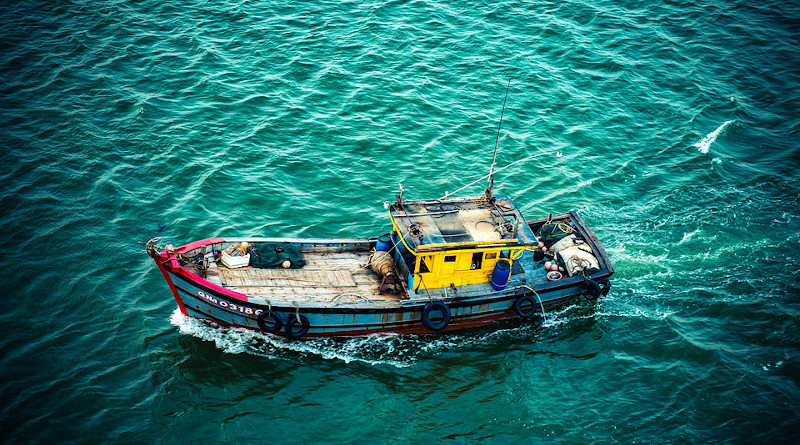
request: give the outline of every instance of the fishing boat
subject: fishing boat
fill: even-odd
[[[583,296],[591,301],[608,293],[613,268],[600,241],[575,211],[527,222],[509,196],[493,196],[488,192],[480,196],[426,200],[404,200],[400,194],[395,202],[386,203],[391,230],[380,236],[352,239],[242,238],[222,237],[199,240],[177,247],[156,245],[159,239],[152,239],[145,247],[166,280],[182,314],[227,326],[248,328],[291,338],[334,336],[356,336],[380,333],[415,334],[447,332],[483,326],[510,319],[540,317],[553,308]]]
[[[380,333],[414,334],[437,333],[484,326],[510,319],[544,316],[547,310],[583,296],[592,301],[609,293],[614,270],[600,241],[575,211],[527,222],[509,196],[493,196],[494,174],[530,157],[495,170],[504,106],[504,101],[489,174],[441,198],[428,200],[404,200],[402,183],[395,202],[384,202],[392,229],[382,236],[352,239],[242,238],[219,237],[195,241],[179,247],[155,245],[161,238],[155,238],[146,243],[147,253],[155,260],[183,314],[227,326],[247,328],[290,338],[356,336]],[[457,198],[453,195],[487,178],[489,184],[482,195]]]

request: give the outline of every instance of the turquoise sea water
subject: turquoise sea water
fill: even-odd
[[[405,443],[458,442],[661,443],[798,443],[800,393],[800,201],[800,6],[795,2],[692,1],[642,2],[481,2],[54,1],[19,0],[0,5],[0,113],[3,310],[0,314],[0,431],[8,443]],[[541,153],[542,157],[499,173],[495,191],[511,195],[529,218],[576,208],[604,243],[617,269],[611,294],[593,306],[581,303],[550,314],[543,324],[509,325],[454,335],[289,342],[254,333],[213,327],[181,317],[165,282],[137,242],[161,235],[175,244],[217,235],[360,237],[387,232],[388,222],[381,202],[393,199],[401,181],[409,198],[437,197],[487,173],[507,80],[511,83],[500,142],[499,165]]]

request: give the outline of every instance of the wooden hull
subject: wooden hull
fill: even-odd
[[[369,301],[331,304],[274,301],[233,291],[211,282],[182,267],[174,253],[150,251],[167,282],[183,315],[207,320],[221,325],[263,330],[258,318],[265,312],[280,319],[281,329],[273,334],[292,337],[359,336],[380,333],[413,334],[440,333],[485,326],[501,321],[521,317],[515,304],[518,299],[527,296],[529,304],[534,297],[536,307],[528,317],[541,316],[541,312],[568,303],[583,294],[583,278],[573,277],[554,282],[535,283],[530,286],[514,286],[503,291],[461,296],[434,300],[445,305],[450,317],[442,329],[433,330],[423,322],[425,308],[433,302],[426,298],[373,303]],[[600,254],[599,259],[604,268],[592,275],[593,280],[608,278],[614,272],[602,247],[588,228],[580,227],[586,238]],[[186,252],[203,247],[237,240],[216,238],[196,242],[175,249],[175,253]],[[309,245],[316,243],[331,245],[362,245],[370,240],[291,240]],[[296,327],[301,326],[301,320],[308,324],[300,336],[293,332],[290,336],[286,327],[292,319]],[[577,214],[569,213],[573,220],[582,222]],[[531,227],[542,222],[533,221]]]
[[[284,307],[250,303],[230,296],[185,276],[167,270],[166,273],[179,306],[185,315],[208,320],[219,324],[260,330],[256,319],[262,312],[270,310],[278,314],[284,324],[297,314],[308,318],[310,326],[305,337],[336,336],[355,336],[379,333],[417,334],[433,332],[422,325],[422,312],[428,302],[409,303],[393,308],[332,307],[328,308],[300,307]],[[483,326],[499,321],[519,317],[514,308],[516,294],[495,297],[475,298],[465,301],[456,299],[445,301],[451,313],[451,320],[445,328],[437,332],[447,332]],[[573,286],[540,294],[545,312],[554,306],[564,304],[581,295],[581,286]],[[287,335],[282,330],[278,335]]]

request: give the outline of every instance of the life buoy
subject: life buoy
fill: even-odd
[[[532,296],[528,295],[523,295],[515,300],[514,304],[514,308],[516,312],[520,317],[527,318],[531,317],[537,311],[537,307],[536,302]]]
[[[437,301],[428,303],[423,310],[421,317],[423,325],[428,329],[434,331],[441,331],[447,326],[451,318],[451,314],[447,305],[442,302]],[[436,312],[441,313],[441,317],[436,317]],[[432,312],[434,315],[434,319],[431,319]]]
[[[270,333],[275,333],[279,332],[283,327],[283,323],[279,315],[275,312],[268,310],[262,312],[258,315],[257,320],[258,326],[264,331]]]
[[[299,317],[299,323],[298,321],[298,317],[291,315],[285,326],[286,333],[289,338],[294,339],[298,339],[304,336],[308,331],[310,327],[310,322],[305,316],[301,315]]]

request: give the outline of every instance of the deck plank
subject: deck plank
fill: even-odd
[[[345,270],[316,270],[294,269],[234,269],[220,268],[220,274],[227,285],[239,287],[289,287],[293,286],[312,287],[356,287],[357,283],[349,272]]]
[[[390,295],[379,295],[377,291],[381,280],[375,272],[365,267],[369,259],[369,251],[343,251],[337,248],[333,249],[318,248],[308,249],[304,247],[304,258],[306,265],[300,269],[257,269],[249,266],[230,270],[224,266],[219,266],[219,275],[226,288],[249,295],[260,296],[267,299],[312,302],[330,302],[341,303],[371,301],[397,301],[401,297]]]

